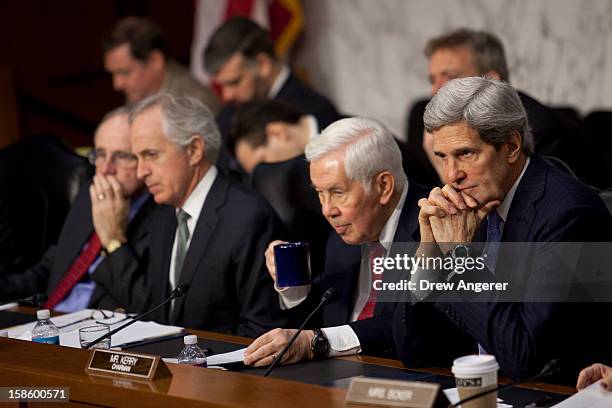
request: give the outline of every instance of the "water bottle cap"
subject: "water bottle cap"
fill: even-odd
[[[0,330],[0,337],[8,337],[8,330]]]
[[[37,310],[37,319],[40,320],[45,319],[49,319],[50,317],[50,313],[48,309]]]
[[[198,339],[196,335],[186,335],[188,336],[184,336],[184,344],[187,345],[192,345],[197,344],[198,340]]]

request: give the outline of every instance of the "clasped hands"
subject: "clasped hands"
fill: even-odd
[[[436,243],[439,250],[442,254],[448,253],[452,248],[452,244],[472,242],[474,235],[480,224],[487,214],[502,203],[498,200],[492,200],[482,205],[465,192],[456,190],[448,184],[441,188],[436,186],[430,193],[428,198],[420,199],[418,203],[420,209],[419,218],[421,242],[426,244],[431,243]],[[432,252],[433,245],[427,245],[419,249],[419,253],[423,253],[430,256],[437,255]]]

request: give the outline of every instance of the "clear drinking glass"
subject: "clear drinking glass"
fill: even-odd
[[[81,346],[81,348],[85,348],[88,344],[92,342],[98,338],[110,332],[110,327],[105,325],[98,325],[94,326],[90,326],[79,328],[79,339]],[[110,349],[111,338],[109,337],[96,344],[93,348]]]

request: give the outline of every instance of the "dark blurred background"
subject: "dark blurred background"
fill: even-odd
[[[113,90],[110,75],[104,71],[101,44],[103,39],[117,20],[128,15],[148,16],[158,23],[165,32],[173,56],[185,65],[189,65],[190,49],[193,32],[193,1],[183,0],[172,2],[161,0],[65,0],[59,1],[37,0],[0,2],[0,149],[21,138],[43,133],[56,135],[73,147],[91,145],[93,132],[98,122],[107,111],[123,103],[123,95]]]

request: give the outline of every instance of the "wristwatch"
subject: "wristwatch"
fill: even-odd
[[[447,259],[449,257],[455,260],[460,259],[464,259],[470,257],[471,252],[468,246],[462,244],[458,244],[451,249],[446,255]],[[462,275],[465,271],[464,267],[460,272],[456,267],[447,275],[446,280],[448,282],[456,275]]]
[[[450,252],[450,256],[455,259],[460,258],[467,258],[470,256],[470,252],[469,247],[463,244],[457,244]]]
[[[106,255],[110,254],[120,248],[123,244],[122,242],[116,239],[112,239],[106,247],[105,250]]]
[[[328,340],[324,332],[320,329],[314,329],[314,336],[311,343],[311,350],[313,353],[315,358],[318,359],[328,357],[330,349],[330,345]]]

